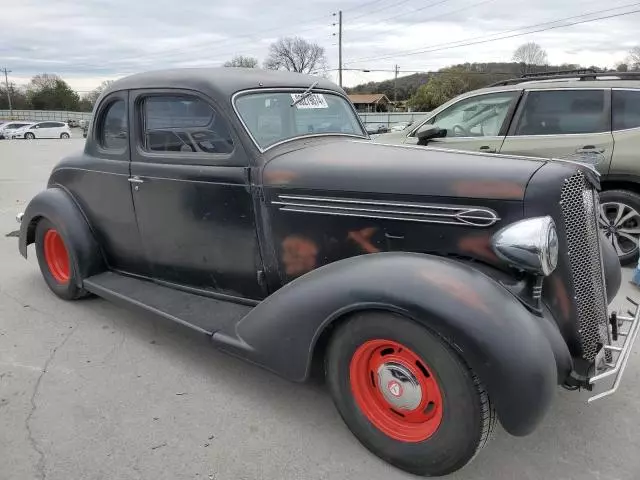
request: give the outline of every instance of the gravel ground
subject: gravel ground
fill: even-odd
[[[82,138],[68,140],[0,141],[0,460],[0,480],[139,479],[278,479],[402,479],[415,478],[389,466],[365,450],[345,428],[322,385],[293,385],[263,370],[215,351],[205,339],[185,328],[128,311],[99,299],[67,303],[52,296],[41,279],[32,246],[28,262],[18,255],[16,238],[4,236],[17,229],[14,217],[45,184],[50,169],[60,157],[83,148]],[[623,383],[617,395],[587,407],[587,394],[559,390],[551,412],[533,435],[523,438],[512,438],[499,429],[495,438],[473,463],[449,479],[546,479],[637,480],[640,476],[640,356],[636,350],[632,356]],[[626,283],[614,304],[624,306],[623,295],[640,295]]]

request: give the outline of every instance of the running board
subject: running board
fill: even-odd
[[[236,303],[194,294],[160,285],[153,282],[112,272],[106,272],[88,278],[83,281],[84,288],[93,293],[110,301],[129,307],[135,307],[141,310],[170,320],[189,327],[207,335],[212,335],[217,331],[230,327],[236,323],[251,311],[253,307]]]

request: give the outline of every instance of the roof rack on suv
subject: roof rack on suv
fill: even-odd
[[[590,80],[596,80],[599,78],[605,77],[610,80],[640,80],[640,71],[636,72],[619,72],[615,71],[603,72],[597,72],[592,69],[579,69],[577,70],[565,70],[553,72],[546,72],[527,74],[519,77],[497,82],[487,87],[493,87],[511,85],[531,81],[554,80],[564,80],[568,81],[573,80],[585,81]]]

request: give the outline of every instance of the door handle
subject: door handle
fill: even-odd
[[[135,177],[129,177],[128,180],[131,183],[135,183],[137,184],[144,183],[144,179],[143,181],[140,177],[136,176],[133,176]]]
[[[587,145],[577,149],[576,148],[575,153],[604,153],[606,149],[602,147],[596,148],[595,146],[591,145]]]
[[[496,149],[486,145],[484,146],[479,147],[479,148],[480,151],[486,153],[496,153]]]

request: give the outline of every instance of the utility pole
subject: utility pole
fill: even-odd
[[[342,87],[342,13],[341,9],[338,13],[339,27],[338,37],[339,55],[339,86]]]
[[[399,67],[396,63],[395,67],[394,72],[395,70],[394,87],[394,105],[397,101],[397,82],[399,70]]]
[[[5,76],[5,82],[6,88],[9,107],[9,116],[11,119],[12,115],[12,110],[11,97],[9,88],[8,77],[8,73],[11,73],[11,70],[9,70],[5,67],[6,68],[0,69],[0,72],[3,72]]]

